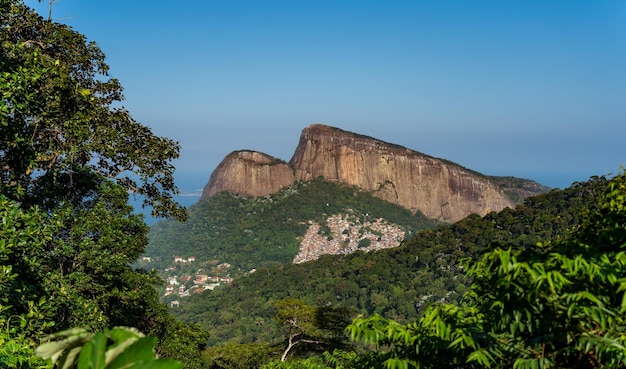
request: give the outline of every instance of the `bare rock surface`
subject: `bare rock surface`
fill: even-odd
[[[312,124],[303,130],[296,151],[288,164],[269,155],[254,151],[236,151],[230,154],[218,165],[204,189],[200,201],[224,190],[245,197],[267,196],[297,181],[308,181],[321,176],[328,180],[359,187],[385,200],[415,212],[420,211],[427,217],[446,222],[455,222],[471,214],[483,215],[515,205],[498,184],[483,175],[442,159],[438,159],[401,146],[320,124]]]
[[[453,163],[426,155],[403,147],[320,124],[307,126],[302,132],[299,144],[289,164],[294,168],[296,181],[307,181],[320,176],[330,180],[360,187],[387,201],[400,205],[414,212],[420,211],[428,217],[448,222],[455,222],[473,213],[483,215],[493,211],[499,211],[506,207],[514,207],[513,202],[504,193],[500,187],[481,174],[471,171]]]
[[[200,201],[220,192],[229,192],[244,197],[257,197],[272,194],[284,187],[293,185],[295,177],[292,168],[285,162],[266,154],[254,151],[243,150],[233,152],[226,156],[213,172],[203,191]]]

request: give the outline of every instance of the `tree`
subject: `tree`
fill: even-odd
[[[32,344],[51,331],[79,326],[92,331],[102,331],[110,326],[137,326],[143,331],[158,337],[157,351],[173,357],[183,356],[188,368],[200,367],[200,351],[207,337],[206,332],[176,321],[159,301],[154,287],[162,282],[156,273],[133,269],[131,265],[145,250],[148,229],[141,215],[134,214],[128,203],[129,192],[143,197],[145,206],[151,206],[153,215],[186,218],[185,209],[172,199],[177,190],[174,184],[172,160],[179,156],[179,145],[169,139],[155,136],[150,129],[135,121],[120,104],[123,98],[120,82],[108,77],[104,54],[95,43],[87,41],[85,36],[64,25],[43,19],[19,0],[0,0],[0,191],[3,210],[1,222],[14,226],[0,233],[0,241],[6,245],[0,266],[8,273],[8,286],[0,286],[0,323],[11,335],[8,342],[23,344],[32,348]],[[24,361],[24,366],[35,365]]]
[[[37,342],[35,338],[41,336],[54,324],[55,308],[48,298],[39,295],[41,287],[38,283],[41,273],[42,260],[38,256],[38,252],[53,235],[52,229],[46,225],[46,215],[37,209],[24,211],[13,202],[0,195],[0,367],[34,367],[41,363],[33,355]],[[26,274],[30,278],[23,278]]]
[[[349,317],[348,312],[343,309],[336,309],[306,305],[299,299],[288,298],[272,303],[276,309],[276,321],[279,327],[284,334],[286,346],[281,356],[281,361],[285,361],[293,353],[297,345],[301,352],[320,351],[327,349],[343,347],[345,338],[343,332],[343,328],[347,325]]]
[[[174,170],[171,161],[179,156],[179,145],[171,140],[156,136],[146,127],[135,121],[128,111],[118,105],[123,99],[122,88],[118,80],[107,76],[108,68],[104,54],[95,43],[86,41],[86,37],[64,25],[45,20],[18,0],[1,0],[0,6],[0,138],[0,190],[8,197],[26,205],[38,204],[49,210],[66,201],[81,202],[104,180],[113,180],[127,190],[145,197],[144,203],[153,207],[153,215],[185,217],[184,209],[171,198],[177,191],[172,175]]]
[[[233,343],[229,343],[216,347],[211,347],[204,350],[202,354],[207,364],[207,368],[216,369],[248,369],[259,368],[269,361],[270,353],[275,350],[267,343],[249,343],[245,344]]]

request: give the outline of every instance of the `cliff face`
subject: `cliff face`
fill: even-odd
[[[504,194],[500,188],[485,177],[454,164],[422,154],[396,145],[322,125],[310,125],[303,130],[298,147],[289,164],[296,170],[295,179],[299,181],[307,181],[322,175],[328,180],[340,182],[360,187],[373,193],[381,198],[404,207],[414,212],[418,210],[428,217],[449,222],[457,221],[473,213],[484,215],[492,211],[499,211],[506,207],[514,207],[513,202]]]
[[[307,127],[302,132],[299,143],[289,165],[266,154],[250,151],[239,151],[229,154],[212,174],[203,192],[201,200],[219,192],[226,191],[242,196],[264,196],[274,193],[283,187],[292,185],[296,181],[308,181],[321,176],[328,180],[360,187],[387,201],[397,204],[414,212],[420,210],[426,217],[452,223],[474,213],[484,215],[492,211],[499,211],[506,207],[515,207],[513,203],[500,187],[486,177],[449,162],[431,157],[403,147],[324,125],[315,124]]]
[[[208,183],[204,188],[200,201],[217,193],[226,191],[244,197],[252,197],[265,196],[276,192],[284,187],[293,185],[295,179],[293,170],[288,164],[267,154],[253,151],[235,151],[225,157],[211,175]]]

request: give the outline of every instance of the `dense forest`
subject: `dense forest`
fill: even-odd
[[[184,222],[165,220],[153,225],[149,235],[150,240],[146,253],[152,260],[151,266],[163,270],[171,261],[175,255],[194,256],[198,263],[214,260],[231,264],[236,275],[255,268],[277,266],[291,263],[299,248],[300,240],[307,230],[309,220],[324,225],[330,215],[348,213],[363,220],[373,220],[380,218],[404,228],[407,239],[420,230],[436,227],[438,223],[425,217],[420,213],[415,214],[397,205],[386,202],[361,189],[328,181],[319,178],[309,182],[301,182],[266,197],[250,198],[241,198],[226,192],[220,193],[190,207],[188,220]]]
[[[175,312],[178,316],[205,325],[212,332],[211,343],[216,345],[205,350],[203,354],[210,368],[239,368],[254,367],[277,368],[568,368],[624,368],[625,361],[626,255],[626,177],[623,173],[613,178],[595,177],[584,183],[575,183],[569,188],[530,198],[521,206],[483,217],[471,216],[454,224],[422,232],[399,248],[369,254],[359,253],[337,257],[328,256],[309,263],[265,269],[236,281],[225,288],[191,298]],[[350,320],[343,337],[325,323]]]
[[[0,368],[146,369],[217,368],[616,368],[626,368],[626,175],[623,169],[613,178],[599,177],[525,200],[523,205],[483,217],[471,216],[456,223],[422,231],[398,248],[343,256],[327,256],[304,264],[261,268],[221,288],[192,297],[173,311],[159,301],[156,288],[163,282],[157,273],[136,267],[148,244],[148,226],[127,202],[129,193],[140,194],[155,216],[186,219],[186,210],[176,203],[172,161],[178,157],[179,144],[154,134],[121,107],[122,88],[118,80],[109,77],[104,54],[95,43],[65,25],[41,17],[19,0],[0,0],[0,285]],[[224,207],[243,205],[246,214],[254,210],[254,202],[242,203],[224,195]],[[352,189],[348,197],[372,200]],[[401,211],[388,216],[405,217]]]
[[[361,252],[341,256],[327,255],[318,260],[302,264],[289,264],[274,268],[259,268],[257,272],[235,280],[231,285],[185,299],[172,313],[184,320],[200,324],[212,333],[209,341],[212,345],[232,341],[242,343],[271,340],[278,335],[274,326],[265,324],[273,318],[272,302],[286,298],[297,298],[311,305],[336,307],[367,315],[377,313],[403,323],[413,320],[434,302],[456,302],[466,290],[468,282],[464,275],[462,260],[480,255],[490,247],[499,244],[520,248],[565,237],[572,227],[578,224],[580,211],[594,207],[606,185],[605,179],[597,178],[585,183],[577,183],[564,190],[554,190],[549,193],[530,198],[522,205],[483,217],[471,216],[452,225],[442,225],[435,229],[421,232],[399,247],[368,254]]]

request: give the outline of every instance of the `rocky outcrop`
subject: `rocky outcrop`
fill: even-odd
[[[484,215],[492,211],[499,211],[506,207],[514,207],[513,202],[505,195],[501,189],[486,177],[450,162],[428,156],[400,146],[384,142],[370,137],[359,135],[323,125],[316,124],[307,127],[303,130],[298,147],[289,164],[295,169],[295,177],[297,181],[307,181],[320,176],[330,180],[360,187],[387,201],[400,205],[414,212],[420,211],[427,217],[453,223],[473,213]]]
[[[535,181],[527,179],[508,176],[491,176],[488,178],[502,188],[507,195],[514,203],[519,204],[523,203],[524,199],[533,196],[549,192],[551,188],[540,184]]]
[[[269,195],[297,181],[308,181],[321,176],[328,180],[360,187],[387,201],[397,204],[414,212],[420,211],[427,217],[447,222],[454,222],[474,213],[482,216],[492,211],[499,211],[506,207],[514,207],[514,204],[501,188],[487,177],[445,160],[435,158],[403,147],[320,124],[307,126],[302,132],[299,143],[289,164],[262,153],[251,151],[239,151],[229,154],[216,168],[203,192],[201,200],[219,192],[226,191],[242,196],[252,197]]]
[[[284,187],[293,185],[295,179],[293,169],[285,162],[266,154],[254,151],[243,150],[233,152],[226,156],[213,172],[203,191],[200,201],[217,193],[226,191],[244,197],[252,197],[265,196],[276,192]]]

